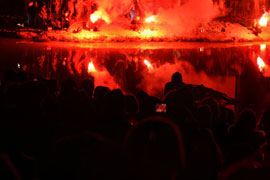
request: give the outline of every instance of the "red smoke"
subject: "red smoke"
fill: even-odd
[[[220,7],[211,0],[168,0],[136,0],[138,1],[130,0],[98,0],[95,2],[91,0],[78,0],[75,4],[75,0],[68,0],[66,10],[63,10],[63,4],[60,3],[60,0],[55,1],[56,12],[54,16],[57,17],[61,15],[61,13],[67,16],[66,18],[69,22],[68,33],[62,32],[58,32],[48,33],[48,36],[51,36],[55,39],[88,40],[107,37],[108,39],[117,37],[122,38],[136,38],[147,39],[153,37],[171,37],[180,36],[184,34],[191,33],[197,28],[206,24],[221,13]],[[135,30],[132,29],[131,12],[132,8],[136,13],[136,21],[138,21],[138,25]],[[54,18],[56,24],[58,19]]]

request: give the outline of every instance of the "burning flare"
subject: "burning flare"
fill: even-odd
[[[262,58],[260,57],[257,58],[257,63],[260,70],[260,72],[262,72],[265,66],[265,64]]]
[[[90,19],[92,23],[94,23],[101,18],[100,17],[98,14],[93,13],[93,14],[90,15]]]
[[[67,11],[65,14],[65,17],[66,21],[69,21],[69,16],[68,18],[69,14]]]
[[[266,47],[266,44],[261,44],[260,46],[260,50],[263,51],[265,51]]]
[[[156,19],[154,15],[151,16],[145,19],[146,24],[147,23],[150,23],[155,22],[155,18]]]
[[[90,62],[88,65],[88,73],[92,73],[96,72],[95,66],[94,66],[93,62]]]
[[[152,65],[148,60],[144,60],[144,63],[147,67],[149,71],[152,71],[154,69]]]
[[[92,23],[96,23],[99,19],[102,19],[103,20],[108,24],[111,22],[109,16],[104,11],[100,10],[99,10],[97,11],[96,11],[92,14],[90,15],[90,19]]]
[[[267,12],[265,12],[262,16],[259,21],[259,25],[263,27],[266,27],[268,25],[269,17],[269,13]]]

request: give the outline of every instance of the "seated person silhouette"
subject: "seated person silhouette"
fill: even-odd
[[[165,95],[169,92],[175,89],[178,90],[176,89],[180,89],[184,87],[185,85],[185,83],[183,83],[182,78],[182,74],[178,72],[175,72],[172,76],[171,81],[167,83],[166,83],[164,91],[164,95]]]

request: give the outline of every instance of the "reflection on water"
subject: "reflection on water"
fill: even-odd
[[[241,93],[245,94],[246,88],[250,89],[248,93],[257,93],[253,86],[261,84],[261,79],[267,80],[261,75],[269,70],[266,67],[261,73],[257,65],[257,57],[262,58],[267,66],[269,65],[269,58],[267,55],[269,50],[267,45],[252,44],[244,45],[233,45],[198,43],[169,43],[161,45],[158,43],[135,45],[131,43],[111,44],[96,44],[82,45],[66,43],[34,43],[3,39],[0,43],[3,48],[0,51],[2,60],[0,65],[4,65],[1,70],[19,66],[32,73],[48,78],[56,78],[60,81],[69,78],[73,78],[79,82],[83,79],[88,78],[93,78],[95,82],[96,86],[101,85],[111,88],[120,88],[126,92],[131,92],[135,93],[142,89],[152,95],[162,97],[164,84],[171,79],[171,75],[176,71],[182,72],[184,82],[194,84],[204,84],[205,86],[222,92],[233,98],[237,95],[241,100]],[[252,87],[249,83],[253,83]]]

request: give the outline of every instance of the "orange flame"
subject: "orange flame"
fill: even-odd
[[[94,23],[100,19],[100,16],[96,14],[91,14],[90,17],[91,22]]]
[[[259,21],[260,26],[265,27],[268,25],[269,17],[267,16],[269,16],[268,12],[265,12],[262,16]]]
[[[260,46],[260,50],[263,51],[265,51],[266,47],[266,44],[261,44]]]
[[[90,15],[90,19],[92,23],[94,23],[98,21],[100,19],[104,20],[108,25],[110,23],[110,19],[108,15],[101,10],[97,10],[99,11],[96,11]]]
[[[69,13],[67,12],[66,11],[65,16],[66,21],[69,21],[69,17],[68,19]]]
[[[147,67],[149,71],[152,71],[154,69],[152,65],[148,60],[144,60],[144,63]]]
[[[90,62],[88,65],[88,73],[92,73],[96,72],[95,66],[94,66],[93,62]]]
[[[155,22],[155,18],[156,19],[154,15],[151,16],[145,19],[146,24],[147,23],[150,23]]]
[[[257,58],[257,63],[260,70],[260,72],[262,72],[265,66],[266,66],[262,58],[260,57]]]
[[[204,52],[205,48],[204,50],[204,47],[200,47],[200,52]]]

